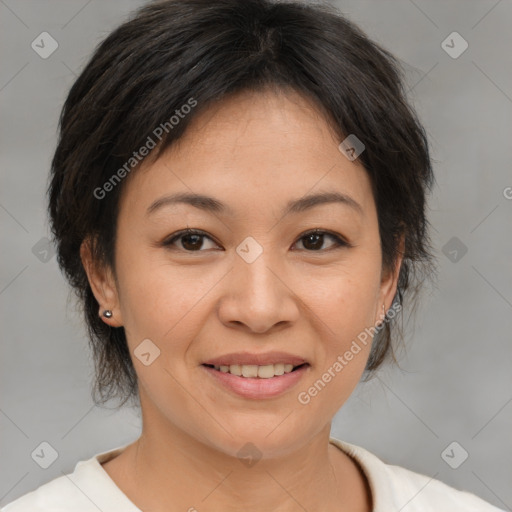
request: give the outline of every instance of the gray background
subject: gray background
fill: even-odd
[[[512,216],[510,150],[512,127],[511,38],[512,0],[482,1],[359,0],[335,2],[343,12],[405,63],[411,98],[430,136],[438,184],[430,201],[433,238],[439,261],[439,286],[426,293],[414,325],[408,327],[407,352],[401,359],[402,370],[383,370],[373,381],[359,386],[335,419],[332,435],[369,449],[387,462],[432,476],[458,488],[469,490],[501,508],[512,510],[511,462],[512,390],[510,377],[512,317],[511,220]],[[48,236],[44,197],[50,160],[55,146],[58,115],[66,93],[96,44],[142,2],[133,0],[100,1],[0,0],[1,53],[0,98],[2,113],[0,214],[2,250],[0,281],[0,306],[2,326],[0,389],[0,506],[73,468],[77,461],[136,439],[140,430],[138,414],[128,409],[119,412],[94,407],[90,394],[92,367],[82,321],[68,300],[68,289],[53,256],[45,263],[44,237]],[[58,50],[44,60],[31,48],[31,42],[45,30],[58,41]],[[41,469],[30,455],[45,440],[58,451],[58,460],[47,469]],[[440,455],[453,440],[469,453],[467,461],[453,470]],[[440,44],[455,30],[470,44],[459,58],[450,57]],[[460,457],[462,448],[455,447],[454,458]]]

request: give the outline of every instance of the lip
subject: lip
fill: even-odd
[[[261,366],[280,363],[287,364],[291,364],[295,367],[307,362],[304,358],[285,352],[278,352],[274,351],[259,354],[246,352],[232,353],[207,360],[202,363],[204,365],[225,366],[236,365],[256,365]]]
[[[297,384],[310,368],[310,364],[305,364],[294,371],[270,378],[249,378],[236,376],[229,373],[225,373],[205,365],[211,363],[206,363],[200,366],[205,371],[213,378],[215,383],[219,384],[229,391],[239,396],[250,399],[264,399],[277,397]]]

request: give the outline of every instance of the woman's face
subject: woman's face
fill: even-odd
[[[389,309],[395,292],[397,274],[381,275],[381,253],[376,210],[369,178],[358,160],[350,161],[340,150],[327,125],[311,104],[298,94],[244,93],[216,105],[194,120],[182,139],[153,164],[146,163],[127,178],[120,204],[116,246],[116,283],[110,278],[93,288],[101,306],[113,310],[112,326],[124,325],[138,378],[145,429],[180,432],[225,453],[235,455],[249,441],[270,457],[297,449],[329,425],[332,418],[353,391],[365,367],[372,341],[360,342],[357,336],[380,321],[383,302]],[[210,198],[188,202],[165,202],[161,199],[176,194],[196,194]],[[291,373],[258,379],[235,375],[240,371],[252,376],[254,370],[267,377],[303,362],[307,363]],[[343,201],[306,201],[309,196],[325,193],[339,194]],[[172,239],[178,232],[188,228],[202,233]],[[233,374],[205,366],[207,362],[229,367]],[[306,236],[313,228],[330,233]],[[238,369],[235,364],[252,363]]]

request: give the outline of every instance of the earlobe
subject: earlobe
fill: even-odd
[[[113,327],[118,327],[122,325],[122,319],[119,304],[117,287],[110,268],[107,268],[95,261],[91,247],[90,239],[87,239],[82,242],[80,249],[80,257],[92,291],[99,305],[99,309],[98,314],[104,322]]]

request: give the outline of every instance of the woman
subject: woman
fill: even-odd
[[[395,320],[406,300],[413,301],[420,283],[433,272],[426,216],[426,195],[434,181],[426,136],[404,94],[398,63],[388,52],[366,38],[358,28],[327,7],[262,0],[176,0],[149,4],[105,39],[71,89],[62,112],[60,140],[54,156],[49,191],[49,213],[60,265],[83,305],[97,367],[96,392],[100,402],[117,396],[141,405],[143,434],[135,441],[78,463],[74,472],[51,481],[3,508],[7,512],[64,510],[95,511],[300,511],[498,511],[476,496],[411,471],[386,464],[363,448],[330,437],[331,420],[362,378],[367,379],[392,355],[396,331]]]

